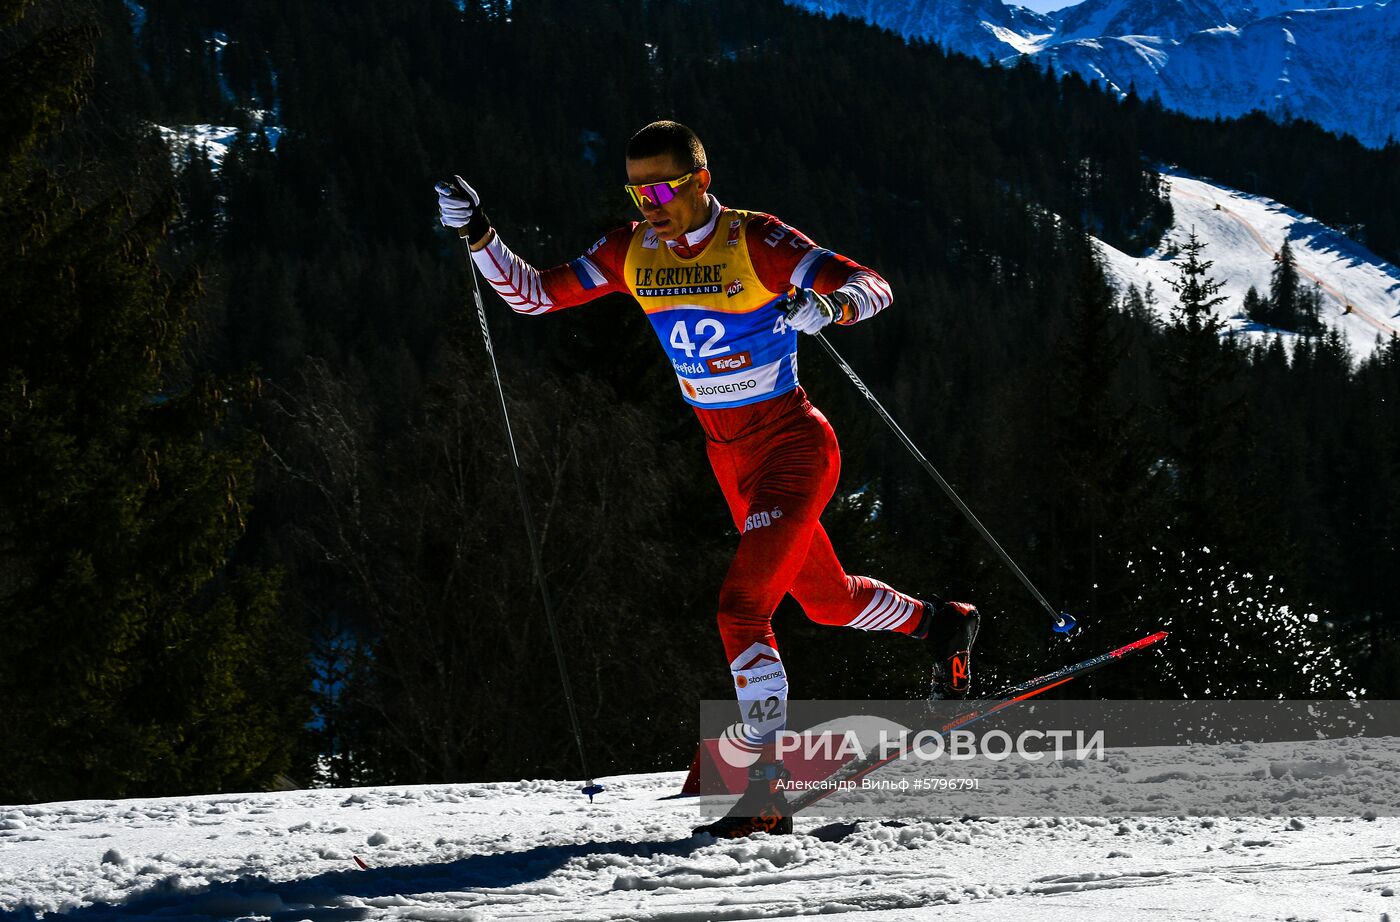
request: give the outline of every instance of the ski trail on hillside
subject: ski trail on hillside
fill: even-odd
[[[1173,208],[1173,224],[1152,249],[1137,257],[1096,240],[1110,280],[1121,293],[1132,283],[1141,293],[1151,284],[1156,295],[1155,310],[1163,322],[1169,321],[1172,303],[1171,286],[1179,274],[1182,249],[1193,231],[1205,246],[1204,257],[1212,263],[1211,277],[1220,283],[1224,301],[1215,312],[1225,324],[1228,335],[1259,344],[1280,335],[1287,341],[1299,336],[1295,331],[1263,325],[1242,315],[1242,303],[1249,288],[1268,296],[1277,252],[1284,240],[1289,241],[1300,277],[1317,283],[1328,298],[1319,319],[1329,328],[1343,334],[1354,362],[1367,360],[1385,340],[1400,333],[1400,268],[1378,257],[1361,244],[1316,219],[1265,196],[1246,193],[1169,167],[1159,168]]]
[[[1379,331],[1387,335],[1400,335],[1400,329],[1372,316],[1368,311],[1356,305],[1350,304],[1345,296],[1320,276],[1307,268],[1295,263],[1295,268],[1299,274],[1311,280],[1336,301],[1337,305],[1346,313],[1351,313],[1373,326]],[[1278,250],[1274,249],[1255,225],[1242,215],[1222,203],[1183,189],[1174,190],[1177,195],[1198,200],[1213,206],[1218,210],[1240,223],[1272,261],[1278,261]]]

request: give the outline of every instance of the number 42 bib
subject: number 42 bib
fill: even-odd
[[[762,401],[793,390],[797,385],[796,332],[787,325],[784,314],[773,306],[783,295],[763,288],[749,258],[745,234],[751,214],[727,209],[719,215],[710,243],[698,256],[687,260],[678,256],[644,223],[637,226],[625,261],[625,278],[631,293],[641,305],[674,367],[684,399],[693,405],[708,408],[735,407]]]

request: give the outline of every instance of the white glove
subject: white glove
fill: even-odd
[[[451,228],[466,228],[469,242],[476,244],[490,230],[490,223],[481,208],[479,195],[461,176],[454,176],[452,181],[443,181],[436,184],[441,224]]]
[[[822,295],[810,289],[798,289],[796,293],[790,297],[786,311],[788,324],[798,331],[810,334],[816,333],[842,316],[841,298],[838,294]]]

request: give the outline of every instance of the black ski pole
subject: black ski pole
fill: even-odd
[[[1065,612],[1059,612],[1050,604],[943,477],[912,441],[871,392],[857,374],[832,346],[822,332],[818,331],[814,335],[835,361],[917,460],[933,478],[951,500],[997,553],[1051,617],[1054,631],[1066,634],[1073,630],[1076,624],[1074,617]]]
[[[522,515],[530,549],[532,564],[556,657],[568,713],[579,754],[581,768],[587,780],[586,786],[581,789],[592,803],[594,795],[603,791],[605,787],[596,783],[588,769],[581,728],[567,671],[564,654],[552,608],[542,567],[539,546],[532,520],[521,466],[512,430],[502,382],[495,355],[484,305],[477,279],[477,270],[467,240],[463,238],[463,246],[468,246],[467,257],[477,315],[496,385],[506,433],[511,452],[513,468]]]

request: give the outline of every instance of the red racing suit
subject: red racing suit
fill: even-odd
[[[822,247],[770,215],[728,211],[711,197],[710,221],[662,251],[651,229],[636,222],[608,233],[579,258],[541,272],[519,258],[495,235],[472,256],[490,285],[520,314],[542,314],[581,304],[608,293],[627,292],[642,303],[676,369],[684,398],[693,405],[707,440],[708,456],[741,538],[718,598],[718,622],[746,728],[742,741],[755,754],[784,724],[788,685],[770,620],[783,595],[790,592],[814,622],[860,629],[911,633],[919,623],[924,603],[873,578],[846,575],[818,518],[838,484],[841,454],[827,419],[808,401],[796,379],[796,336],[772,305],[794,287],[849,294],[843,325],[869,318],[891,302],[889,286],[877,273]],[[745,284],[762,287],[735,301],[719,295],[743,293]],[[731,280],[719,266],[739,265]],[[647,300],[655,295],[667,304],[649,308]],[[708,266],[706,253],[726,261]],[[748,260],[738,259],[740,242]]]

